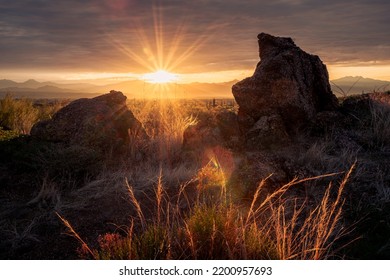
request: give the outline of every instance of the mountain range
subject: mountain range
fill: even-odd
[[[178,83],[164,84],[154,84],[138,80],[133,80],[125,81],[103,85],[95,85],[91,83],[71,83],[41,82],[31,79],[21,83],[4,79],[0,81],[0,98],[11,93],[14,97],[41,98],[62,98],[71,99],[85,97],[91,97],[106,93],[112,90],[118,90],[123,92],[130,98],[154,98],[158,97],[195,98],[232,98],[231,88],[238,80],[221,83],[196,83],[182,84]],[[338,96],[358,94],[366,92],[389,90],[390,86],[390,82],[360,77],[353,77],[349,76],[331,81],[332,90]]]
[[[146,82],[139,80],[133,80],[125,81],[104,85],[95,85],[91,83],[68,83],[40,82],[31,79],[21,83],[4,79],[0,81],[0,97],[11,94],[15,97],[40,98],[71,98],[90,97],[109,92],[111,90],[116,90],[121,91],[126,94],[129,98],[154,98],[164,96],[168,97],[187,98],[231,98],[231,86],[238,80],[222,83],[197,83],[181,84],[177,83],[163,84],[155,84]]]
[[[372,92],[377,91],[385,91],[390,90],[390,81],[386,81],[367,78],[360,76],[349,76],[341,78],[330,81],[333,93],[338,96],[353,95]]]

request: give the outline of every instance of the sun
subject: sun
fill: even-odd
[[[151,73],[150,73],[143,75],[143,79],[148,82],[153,83],[160,83],[158,84],[166,83],[170,83],[174,82],[178,80],[178,75],[176,74],[171,73],[164,70],[158,70],[158,71]]]

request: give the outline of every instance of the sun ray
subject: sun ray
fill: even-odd
[[[157,58],[158,64],[158,68],[160,69],[164,68],[163,62],[164,60],[164,55],[163,48],[164,50],[163,30],[162,13],[160,8],[155,6],[152,7],[154,25],[154,29],[156,46]]]
[[[119,42],[116,42],[116,46],[118,50],[119,50],[126,55],[136,62],[140,65],[151,71],[154,71],[155,69],[150,63],[135,52],[130,49]]]
[[[205,36],[202,36],[196,40],[194,44],[190,45],[175,61],[171,66],[172,68],[176,68],[178,66],[190,57],[205,41],[205,39],[204,41]]]
[[[182,25],[179,25],[175,32],[175,34],[170,46],[168,55],[167,56],[165,63],[166,63],[165,68],[169,70],[173,70],[169,68],[174,68],[172,67],[168,67],[170,66],[173,59],[174,59],[175,55],[178,50],[181,43],[183,39],[184,35],[186,29],[184,24],[180,24]]]
[[[195,53],[210,37],[212,37],[219,27],[218,25],[211,25],[206,29],[205,33],[201,34],[196,41],[187,48],[180,56],[176,58],[174,63],[170,67],[175,68],[177,67]]]
[[[215,24],[211,25],[198,35],[196,39],[191,41],[187,39],[190,38],[186,24],[188,18],[184,19],[173,28],[169,29],[169,32],[165,33],[164,25],[163,10],[161,6],[157,4],[152,7],[151,14],[153,22],[151,30],[144,27],[149,25],[144,25],[141,18],[132,19],[132,28],[127,35],[120,38],[115,37],[113,34],[108,36],[111,43],[120,51],[133,61],[148,71],[151,75],[157,73],[163,77],[163,73],[170,73],[177,72],[177,69],[195,53],[218,30],[221,25]],[[172,77],[165,74],[165,78],[156,78],[157,83],[165,83],[178,80],[180,75],[174,73]],[[135,46],[131,47],[126,44],[127,40],[138,41],[139,48]],[[147,78],[143,77],[144,81],[148,81],[156,83]],[[168,34],[172,35],[167,38]]]

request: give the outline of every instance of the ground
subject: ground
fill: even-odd
[[[34,140],[29,135],[16,137],[19,133],[4,131],[4,140],[0,142],[0,241],[0,259],[150,258],[173,259],[245,258],[310,259],[338,258],[349,259],[390,259],[390,244],[388,238],[390,234],[390,124],[389,93],[382,93],[348,98],[340,101],[341,107],[337,113],[322,114],[285,146],[247,149],[243,140],[215,145],[194,151],[183,148],[183,134],[187,128],[201,122],[208,122],[212,126],[217,115],[222,112],[237,112],[237,107],[233,101],[178,100],[162,101],[130,100],[127,105],[144,126],[151,139],[149,143],[133,143],[119,154],[110,154],[79,146],[71,146]]]

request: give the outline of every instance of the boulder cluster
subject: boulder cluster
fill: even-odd
[[[230,113],[219,118],[223,121],[212,122],[208,121],[199,123],[194,127],[190,127],[184,135],[184,146],[190,149],[198,148],[207,145],[215,146],[217,144],[226,143],[230,146],[238,145],[245,149],[269,148],[275,146],[286,145],[294,136],[299,134],[304,129],[311,126],[320,117],[333,116],[339,105],[337,98],[331,91],[327,69],[318,56],[309,54],[298,47],[291,38],[277,37],[268,34],[260,33],[258,39],[260,60],[253,75],[233,85],[232,90],[235,99],[239,106],[238,114]],[[229,124],[225,125],[228,119]]]

